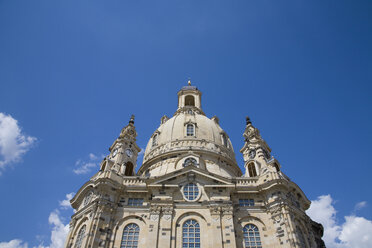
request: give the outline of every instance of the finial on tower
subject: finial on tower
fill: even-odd
[[[134,121],[135,117],[132,113],[130,120],[129,119],[129,123],[134,124]]]
[[[188,85],[191,86],[191,80],[189,78],[188,83]]]
[[[252,123],[249,117],[247,115],[246,117],[246,125],[248,125]]]

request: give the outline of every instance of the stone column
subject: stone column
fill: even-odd
[[[63,247],[68,248],[73,246],[72,242],[71,237],[72,239],[72,234],[74,230],[76,222],[76,221],[75,217],[73,217],[70,222],[69,227],[69,232],[67,238],[65,242],[65,246]]]
[[[287,234],[288,239],[287,242],[291,245],[288,247],[298,247],[296,244],[297,237],[296,237],[295,233],[295,229],[293,225],[293,220],[290,213],[290,209],[289,206],[286,205],[282,208],[284,220],[286,224],[285,223]]]
[[[231,206],[224,206],[223,208],[222,206],[221,226],[224,244],[223,248],[236,248],[235,229],[234,230],[233,217],[233,207]]]
[[[173,214],[173,207],[174,206],[171,205],[167,206],[162,206],[162,212],[160,220],[160,225],[158,237],[158,247],[164,248],[171,247],[172,228]]]
[[[212,206],[210,207],[211,221],[210,226],[209,233],[213,239],[210,239],[210,246],[208,247],[219,248],[224,248],[223,244],[224,244],[222,227],[221,224],[222,223],[221,218],[221,207],[216,206]]]
[[[159,225],[160,219],[161,207],[156,205],[151,205],[150,208],[148,234],[146,238],[146,247],[149,247],[158,248]]]
[[[108,219],[109,221],[111,213],[115,210],[110,205],[106,206],[105,206],[103,202],[99,202],[94,208],[91,214],[92,214],[92,219],[90,227],[88,228],[89,232],[89,238],[87,241],[87,246],[94,247],[99,247],[99,246],[102,241],[106,244],[106,239],[110,237],[112,233],[112,229],[110,232],[108,229],[106,223]],[[106,245],[102,246],[105,247]]]

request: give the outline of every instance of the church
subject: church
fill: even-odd
[[[201,108],[202,93],[190,82],[178,92],[178,107],[172,118],[165,116],[161,117],[159,126],[153,133],[148,142],[140,168],[136,171],[137,157],[140,149],[136,143],[137,134],[133,116],[109,149],[110,154],[104,158],[97,173],[82,186],[71,201],[71,205],[76,211],[70,220],[70,230],[65,244],[65,248],[250,248],[324,248],[322,225],[313,221],[305,213],[311,203],[299,186],[285,175],[279,162],[271,154],[271,149],[261,136],[259,131],[247,116],[243,134],[245,143],[240,151],[244,159],[244,172],[239,168],[231,142],[227,133],[221,128],[217,117],[208,118]]]

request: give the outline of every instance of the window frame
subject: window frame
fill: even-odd
[[[201,234],[200,225],[198,221],[194,219],[189,219],[185,221],[184,221],[182,225],[182,248],[187,248],[191,247],[196,248],[200,248],[201,246]]]
[[[198,162],[195,158],[191,157],[189,157],[185,159],[182,165],[184,166],[182,167],[186,167],[192,165],[193,165],[197,167],[198,167]]]
[[[244,248],[262,248],[262,241],[259,229],[257,226],[251,223],[247,223],[249,224],[244,225],[243,230],[243,242]]]
[[[154,147],[158,145],[158,133],[155,133],[152,138],[152,147]]]
[[[228,138],[226,134],[227,133],[221,133],[222,142],[225,147],[228,148],[229,148],[229,143]]]
[[[194,134],[196,133],[195,130],[195,124],[189,123],[187,124],[186,125],[186,137],[193,137],[197,136]],[[191,128],[192,132],[189,132],[189,127]]]
[[[81,248],[85,237],[86,227],[85,223],[80,229],[78,232],[75,243],[74,248]]]
[[[142,206],[143,206],[144,200],[144,198],[128,198],[128,201],[127,206],[135,207]]]
[[[256,165],[254,162],[250,162],[249,164],[248,162],[247,169],[249,177],[257,177],[258,175]],[[252,169],[252,171],[251,171],[250,166]],[[255,173],[250,173],[253,172]]]
[[[240,198],[239,201],[239,206],[242,207],[248,207],[255,206],[255,202],[254,199],[250,198]]]
[[[198,201],[201,196],[201,188],[200,190],[199,185],[193,182],[188,182],[187,184],[183,185],[181,191],[183,196],[186,201],[193,202]],[[192,186],[193,191],[190,192],[189,187]],[[197,189],[197,195],[195,195],[195,189]],[[187,195],[185,192],[185,187],[187,187],[186,189]],[[192,194],[191,199],[190,198],[190,193]]]
[[[126,225],[123,230],[122,235],[120,246],[120,248],[137,248],[139,243],[139,238],[140,228],[138,224],[134,223],[130,223]],[[131,244],[128,245],[128,242],[136,242],[136,244],[131,243]],[[125,233],[127,233],[126,236],[125,235],[124,237]],[[125,243],[125,244],[122,243],[126,242]],[[125,237],[125,241],[124,239]]]

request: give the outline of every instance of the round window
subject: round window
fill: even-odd
[[[189,166],[192,165],[197,166],[197,162],[196,159],[192,158],[187,158],[184,162],[183,167]]]
[[[198,186],[194,183],[187,183],[183,188],[183,194],[186,200],[191,201],[195,201],[198,197],[200,193]]]

